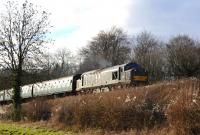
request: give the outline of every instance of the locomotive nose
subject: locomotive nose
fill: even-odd
[[[134,69],[133,71],[132,69],[131,78],[132,83],[137,85],[138,84],[144,84],[142,83],[146,84],[148,81],[148,75],[146,70],[142,69]]]

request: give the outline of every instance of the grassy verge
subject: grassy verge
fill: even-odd
[[[12,124],[4,124],[0,123],[0,135],[73,135],[73,133],[66,133],[59,131],[57,131],[50,129],[42,127],[28,127],[20,125]]]
[[[139,135],[175,135],[173,131],[173,130],[165,128],[161,129],[157,129],[149,130],[146,129],[139,132],[135,130],[118,132],[113,131],[109,131],[94,129],[89,129],[82,131],[67,131],[69,132],[59,131],[53,130],[48,127],[43,126],[38,123],[40,125],[36,126],[35,127],[35,123],[28,123],[20,124],[22,123],[8,124],[9,123],[4,124],[0,123],[0,135]],[[29,125],[34,125],[32,126]]]
[[[129,135],[129,132],[125,132],[121,134],[122,133],[110,132],[106,132],[102,130],[95,129],[79,130],[72,130],[74,129],[68,130],[60,129],[55,130],[55,128],[53,129],[47,125],[41,122],[32,123],[28,122],[22,123],[13,123],[15,124],[9,123],[1,123],[0,121],[0,135],[112,135]],[[135,132],[131,132],[130,134],[135,135]]]

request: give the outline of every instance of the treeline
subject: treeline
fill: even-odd
[[[65,48],[57,50],[53,53],[46,53],[38,59],[38,62],[34,64],[36,65],[31,64],[31,65],[24,66],[22,76],[22,85],[24,85],[37,82],[54,79],[58,78],[75,74],[77,72],[78,68],[77,64],[76,59],[68,49],[63,49]],[[1,90],[5,89],[13,87],[12,86],[12,71],[7,68],[3,68],[0,72],[0,88]]]
[[[165,42],[161,40],[154,35],[148,32],[142,32],[135,36],[130,36],[125,33],[122,29],[118,28],[114,27],[108,31],[102,31],[88,43],[88,45],[82,49],[81,48],[80,54],[84,59],[82,63],[80,63],[80,71],[85,71],[89,70],[103,67],[108,66],[112,66],[132,61],[142,65],[149,73],[150,81],[155,81],[167,79],[171,79],[183,77],[198,77],[200,74],[200,42],[192,38],[187,35],[179,35],[172,37],[169,41]]]
[[[147,68],[149,74],[149,78],[151,82],[162,80],[166,80],[179,78],[184,77],[200,77],[200,42],[194,39],[187,35],[177,35],[171,38],[165,42],[160,39],[151,33],[145,31],[133,36],[126,33],[123,29],[114,27],[107,31],[101,31],[94,37],[90,40],[86,46],[80,49],[78,56],[74,56],[70,50],[64,48],[56,51],[54,54],[44,52],[44,56],[40,56],[40,64],[27,67],[23,67],[23,76],[22,80],[23,84],[33,83],[39,81],[53,79],[87,71],[99,68],[103,68],[108,66],[112,66],[129,62],[135,62],[142,65],[146,70]],[[0,77],[0,89],[11,87],[11,81],[9,76],[11,75],[7,69],[2,69]]]

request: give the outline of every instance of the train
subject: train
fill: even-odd
[[[106,88],[110,89],[111,88],[115,86],[123,86],[127,85],[132,86],[130,85],[147,84],[148,82],[148,72],[142,67],[139,64],[135,63],[125,63],[127,64],[118,65],[114,66],[90,71],[79,74],[74,75],[60,78],[47,81],[39,82],[22,86],[21,87],[21,98],[24,99],[29,99],[37,97],[42,97],[56,95],[75,95],[78,93],[91,91],[99,89],[100,90]],[[6,89],[8,90],[4,90],[0,91],[0,103],[12,101],[13,89]]]

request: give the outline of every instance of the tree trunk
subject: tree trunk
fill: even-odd
[[[21,119],[21,86],[20,88],[21,84],[21,81],[22,69],[20,65],[19,67],[15,72],[14,70],[13,77],[13,120],[16,121],[20,121]]]

